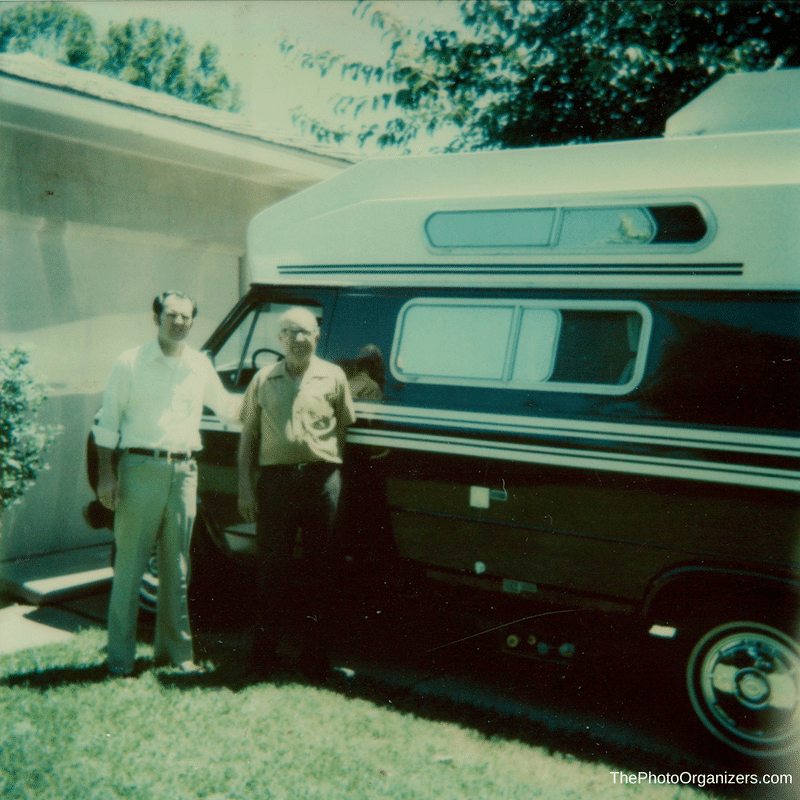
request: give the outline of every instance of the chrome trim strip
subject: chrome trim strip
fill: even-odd
[[[574,449],[544,445],[501,443],[487,439],[470,439],[446,434],[377,430],[355,426],[348,429],[347,439],[350,443],[505,460],[711,482],[800,492],[800,471],[698,460]],[[578,437],[590,440],[604,440],[619,444],[647,444],[726,452],[737,452],[789,457],[800,457],[800,438],[794,437],[648,425],[518,417],[480,413],[447,411],[419,408],[394,409],[378,403],[365,403],[360,401],[356,403],[359,419],[399,424],[411,424],[494,433]],[[226,425],[212,417],[203,417],[201,430],[238,433],[241,425]]]
[[[723,464],[707,461],[601,452],[519,444],[499,443],[490,440],[466,439],[455,437],[393,431],[377,431],[360,428],[350,428],[348,434],[348,442],[379,447],[393,447],[408,450],[470,456],[484,458],[608,471],[784,490],[800,492],[800,470],[791,470]]]
[[[241,432],[243,426],[239,423],[224,423],[214,416],[202,416],[200,427],[201,432],[206,430],[213,431],[236,433],[237,434]]]
[[[561,436],[610,441],[619,445],[646,444],[778,456],[800,457],[800,436],[788,436],[696,428],[683,425],[679,426],[654,425],[491,414],[482,412],[466,412],[415,407],[394,408],[385,404],[356,401],[356,411],[360,420],[419,426],[436,427],[512,435]]]

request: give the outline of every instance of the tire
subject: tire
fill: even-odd
[[[155,547],[148,560],[147,568],[143,574],[139,592],[139,606],[141,610],[151,614],[155,614],[157,606],[158,582],[158,564],[157,549]]]
[[[700,722],[716,737],[730,747],[742,753],[759,758],[770,758],[795,750],[800,746],[800,644],[782,631],[767,624],[745,621],[732,621],[716,626],[699,639],[688,657],[686,668],[686,683],[691,704]]]

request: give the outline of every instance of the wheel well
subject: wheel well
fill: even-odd
[[[652,586],[643,606],[643,615],[649,620],[679,625],[688,622],[696,623],[698,614],[702,609],[702,617],[731,618],[751,610],[753,617],[775,616],[777,621],[789,622],[800,620],[800,582],[792,579],[772,576],[736,569],[696,567],[682,567],[662,576]]]

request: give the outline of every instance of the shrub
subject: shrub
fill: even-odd
[[[38,411],[46,399],[45,386],[35,376],[30,367],[27,353],[15,347],[10,349],[0,348],[0,511],[19,500],[25,492],[35,481],[39,473],[47,467],[44,457],[45,450],[53,441],[60,431],[60,426],[45,426],[36,420]]]

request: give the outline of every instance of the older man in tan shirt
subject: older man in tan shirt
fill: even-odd
[[[301,592],[304,608],[300,609],[304,630],[300,666],[307,678],[324,679],[329,669],[326,650],[329,626],[331,546],[341,490],[342,453],[346,428],[356,420],[350,390],[343,369],[314,355],[320,334],[316,317],[307,309],[295,306],[281,316],[279,337],[287,358],[257,372],[246,392],[241,413],[243,427],[239,451],[239,509],[246,521],[256,521],[259,564],[259,603],[261,614],[254,639],[251,666],[259,675],[268,676],[278,667],[276,651],[285,628],[294,564],[293,553],[298,530],[302,530],[303,561],[305,568]]]

